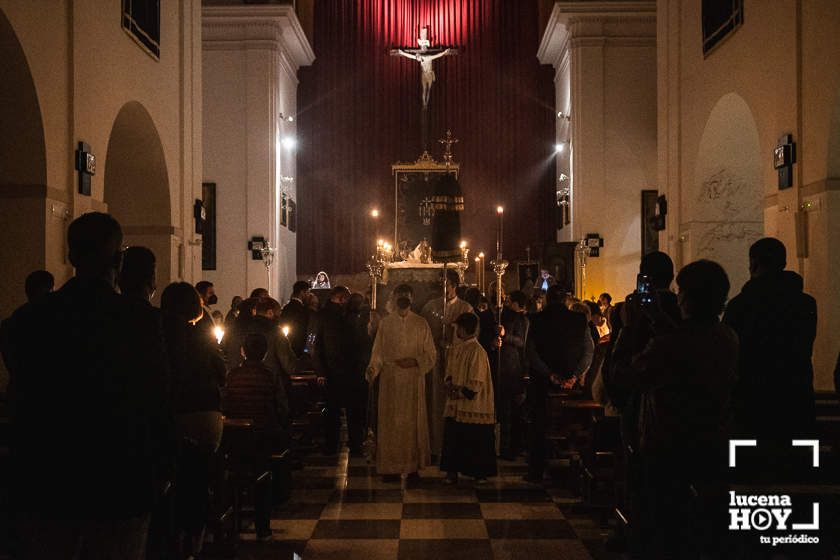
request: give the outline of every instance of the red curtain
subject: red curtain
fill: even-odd
[[[540,39],[537,1],[479,0],[318,0],[315,5],[314,46],[317,58],[313,65],[300,71],[298,126],[298,197],[299,201],[298,274],[310,274],[322,269],[332,273],[360,273],[374,246],[377,232],[369,213],[372,207],[380,208],[379,235],[389,241],[393,234],[393,181],[391,163],[415,161],[421,153],[421,91],[419,63],[389,53],[389,49],[401,46],[415,47],[420,27],[428,25],[431,44],[457,47],[460,53],[434,61],[436,77],[430,100],[429,152],[440,161],[443,148],[437,142],[449,128],[460,141],[454,147],[455,161],[461,164],[460,182],[466,198],[461,230],[474,255],[483,249],[490,259],[495,254],[496,204],[505,205],[505,257],[511,260],[524,258],[527,245],[537,257],[542,244],[552,241],[554,229],[554,144],[555,124],[553,68],[539,65],[536,55]]]

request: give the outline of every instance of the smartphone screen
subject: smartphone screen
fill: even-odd
[[[637,284],[636,291],[640,296],[640,303],[645,306],[651,304],[653,300],[651,279],[648,275],[642,274],[637,274]]]
[[[651,281],[649,276],[644,274],[637,274],[637,284],[636,291],[641,294],[646,294],[651,292]]]

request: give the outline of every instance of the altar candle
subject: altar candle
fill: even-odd
[[[499,219],[499,223],[497,235],[497,260],[500,261],[502,257],[503,230],[503,217],[504,209],[500,204],[496,209]]]

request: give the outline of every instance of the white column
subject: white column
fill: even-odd
[[[287,297],[295,275],[295,236],[280,224],[280,198],[283,191],[293,194],[293,189],[281,177],[294,177],[295,152],[283,148],[279,143],[285,135],[295,136],[295,125],[287,121],[281,123],[280,114],[295,117],[296,75],[300,66],[312,64],[314,55],[292,7],[287,5],[244,5],[240,6],[208,6],[203,8],[204,90],[204,180],[217,184],[217,271],[204,271],[204,277],[214,282],[221,301],[225,302],[235,295],[247,296],[255,287],[268,288],[273,297],[282,300]],[[247,249],[247,241],[254,236],[264,236],[276,250],[269,278],[262,260],[253,260]]]

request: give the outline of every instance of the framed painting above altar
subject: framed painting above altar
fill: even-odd
[[[516,263],[517,265],[517,278],[518,282],[517,287],[518,289],[526,292],[526,295],[530,296],[540,277],[540,267],[538,262],[532,261],[521,261]]]
[[[457,163],[448,164],[437,161],[425,151],[415,163],[397,163],[392,165],[392,173],[394,177],[394,233],[395,247],[403,259],[411,251],[425,238],[431,240],[433,207],[431,200],[436,179],[443,173],[452,172],[458,177],[459,167]]]

